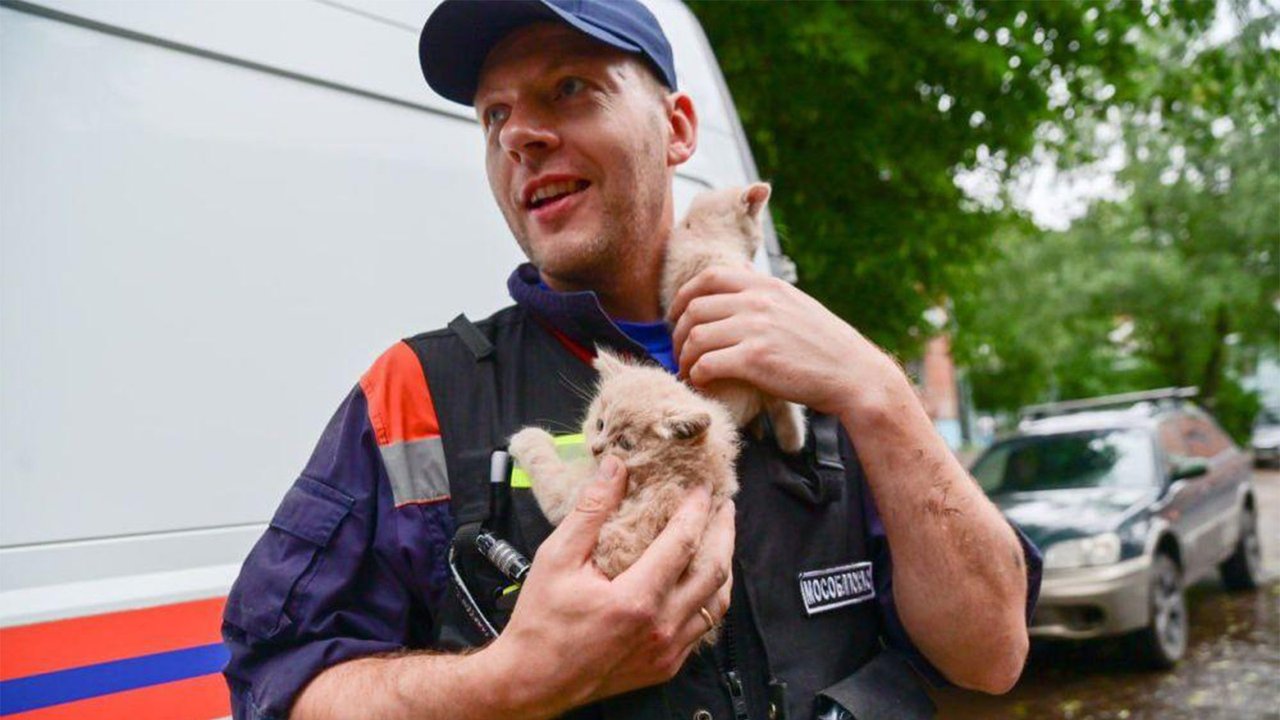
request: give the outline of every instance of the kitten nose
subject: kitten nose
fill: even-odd
[[[599,456],[605,449],[607,444],[600,440],[591,443],[590,448],[593,455]]]

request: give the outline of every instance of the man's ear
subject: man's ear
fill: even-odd
[[[597,370],[602,379],[607,379],[612,377],[625,368],[626,364],[616,356],[597,345],[597,355],[593,363],[593,367]]]
[[[768,200],[771,194],[771,187],[768,183],[758,182],[750,185],[744,190],[741,199],[742,203],[746,206],[746,211],[749,217],[754,217],[758,216]]]
[[[672,92],[665,97],[664,106],[669,128],[669,136],[667,144],[667,166],[672,167],[683,164],[695,153],[697,142],[698,120],[694,104],[690,96],[682,92]]]
[[[702,411],[684,412],[664,418],[659,433],[662,437],[685,441],[701,439],[707,431],[711,422],[711,417],[709,413]]]

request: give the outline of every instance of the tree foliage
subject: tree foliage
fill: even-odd
[[[910,356],[926,333],[920,314],[945,298],[965,294],[979,279],[974,270],[988,254],[997,230],[1011,220],[1003,200],[977,204],[956,185],[956,171],[981,165],[1001,180],[1026,163],[1036,144],[1057,146],[1064,157],[1087,157],[1089,145],[1076,142],[1078,125],[1144,92],[1142,71],[1152,59],[1146,37],[1169,27],[1193,36],[1209,19],[1213,3],[1086,1],[973,3],[863,2],[731,2],[692,0],[689,4],[702,23],[717,54],[763,176],[775,183],[773,214],[782,231],[784,249],[797,263],[801,287],[888,349]]]
[[[1027,226],[1005,232],[999,239],[999,252],[974,272],[979,281],[958,303],[962,333],[955,347],[971,369],[978,405],[1009,410],[1027,402],[1168,385],[1199,385],[1202,397],[1238,437],[1245,435],[1256,402],[1241,391],[1237,379],[1260,353],[1276,353],[1280,331],[1280,155],[1280,56],[1268,45],[1275,36],[1275,14],[1251,18],[1242,14],[1243,30],[1228,41],[1212,46],[1199,36],[1166,28],[1151,50],[1161,60],[1139,76],[1138,100],[1117,106],[1108,122],[1121,129],[1120,141],[1128,162],[1118,176],[1127,193],[1122,200],[1100,204],[1064,233],[1040,232]]]

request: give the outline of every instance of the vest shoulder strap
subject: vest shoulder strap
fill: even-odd
[[[448,327],[467,347],[478,361],[487,359],[494,354],[494,345],[465,314],[460,314],[449,323]]]
[[[504,443],[496,435],[500,426],[496,377],[495,326],[516,320],[517,308],[508,308],[477,324],[461,314],[442,329],[417,335],[403,341],[412,349],[423,369],[439,421],[453,515],[459,525],[483,521],[489,513],[489,491],[490,452]]]

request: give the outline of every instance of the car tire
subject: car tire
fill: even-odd
[[[1219,565],[1223,583],[1227,589],[1234,591],[1253,590],[1259,586],[1262,564],[1260,542],[1257,530],[1257,519],[1255,511],[1247,506],[1241,513],[1240,522],[1240,534],[1233,553],[1229,558]]]
[[[1134,651],[1144,666],[1155,669],[1169,669],[1175,666],[1186,652],[1189,626],[1185,593],[1182,586],[1182,570],[1169,554],[1161,552],[1156,554],[1151,568],[1149,588],[1149,602],[1150,612],[1148,625],[1133,636]]]

